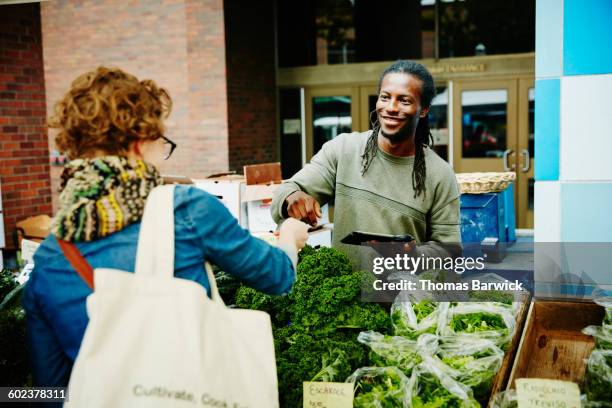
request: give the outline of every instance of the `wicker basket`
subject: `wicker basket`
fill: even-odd
[[[460,190],[462,194],[479,194],[502,191],[508,187],[508,185],[516,179],[516,174],[513,172],[481,172],[477,173],[458,173],[456,175]]]

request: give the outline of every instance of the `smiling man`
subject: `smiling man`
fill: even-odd
[[[326,143],[307,165],[277,190],[272,203],[272,214],[276,222],[288,217],[300,219],[314,225],[320,215],[320,206],[333,201],[335,206],[333,246],[346,252],[356,266],[360,263],[359,247],[341,244],[340,240],[354,230],[387,234],[410,234],[416,238],[417,252],[430,256],[454,256],[460,249],[459,193],[453,169],[431,149],[431,137],[427,117],[435,92],[433,78],[423,65],[410,61],[400,60],[388,67],[381,75],[373,130],[362,133],[343,134]]]

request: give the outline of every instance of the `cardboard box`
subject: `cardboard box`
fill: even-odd
[[[22,239],[27,239],[36,242],[41,242],[50,234],[52,219],[49,215],[37,215],[39,216],[30,217],[17,223],[16,226],[17,228],[18,246],[21,247]]]
[[[194,186],[203,190],[216,197],[227,207],[230,212],[238,221],[244,227],[246,220],[246,205],[242,202],[241,197],[246,186],[245,179],[241,176],[224,176],[216,178],[193,180]]]
[[[246,227],[253,233],[262,232],[272,232],[276,230],[277,226],[272,217],[271,212],[271,205],[274,192],[279,188],[280,184],[270,184],[268,185],[246,185],[244,191],[243,200],[246,205],[247,213],[247,223]]]
[[[247,185],[244,189],[243,201],[246,203],[247,215],[247,222],[245,227],[249,229],[252,233],[257,232],[270,232],[276,230],[277,226],[272,217],[271,212],[271,204],[273,196],[276,191],[280,186],[280,184],[269,184],[267,185]],[[322,216],[317,224],[322,225],[329,224],[329,206],[326,205],[321,208]]]

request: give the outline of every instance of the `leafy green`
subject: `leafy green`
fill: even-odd
[[[504,353],[492,340],[476,338],[472,336],[460,335],[456,335],[451,337],[442,337],[438,352],[438,355],[446,365],[454,369],[458,374],[452,376],[463,384],[471,387],[475,398],[481,401],[485,401],[488,397],[494,379],[501,366],[504,355]]]
[[[290,317],[290,308],[291,300],[286,296],[280,296],[268,295],[246,286],[241,286],[238,290],[235,297],[235,303],[238,308],[258,310],[264,311],[270,314],[272,322],[274,326],[283,326],[288,324]]]
[[[6,297],[12,290],[18,286],[18,284],[15,280],[14,274],[8,269],[2,269],[0,273],[0,301]]]
[[[588,359],[585,377],[585,391],[589,401],[595,401],[608,402],[612,401],[612,350],[594,350]]]
[[[594,337],[595,339],[597,349],[608,350],[612,350],[612,325],[605,324],[601,326],[588,326],[582,330],[583,333]]]
[[[370,347],[369,359],[371,364],[377,366],[382,367],[393,366],[398,368],[407,375],[410,375],[413,367],[421,362],[420,352],[416,342],[400,336],[390,336],[370,331],[360,333],[358,337],[358,341]]]
[[[437,327],[437,311],[440,304],[428,299],[424,299],[416,302],[403,298],[403,294],[399,294],[391,308],[391,319],[393,326],[395,335],[402,336],[413,339],[417,338],[422,334],[426,333],[435,334]]]
[[[481,331],[502,330],[507,329],[502,317],[498,314],[486,312],[476,312],[474,313],[454,315],[450,322],[450,326],[453,331],[458,332],[472,333]]]
[[[495,290],[489,290],[485,291],[470,291],[468,294],[470,301],[494,302],[503,304],[508,305],[512,305],[514,301],[514,297],[512,293]]]
[[[501,365],[503,354],[500,356],[492,356],[480,358],[472,355],[447,357],[441,360],[450,367],[459,371],[461,373],[456,379],[463,384],[471,387],[475,398],[479,400],[485,399],[488,395],[491,389],[493,381]]]
[[[458,395],[452,393],[445,387],[441,383],[438,377],[432,373],[426,372],[420,374],[418,378],[418,392],[412,394],[412,408],[475,408],[480,407],[479,403],[471,397],[466,400],[461,399]]]
[[[386,311],[378,304],[361,302],[361,287],[364,276],[362,272],[354,271],[347,256],[336,250],[329,248],[314,250],[307,248],[300,252],[296,281],[292,292],[287,296],[269,296],[245,287],[238,289],[236,303],[237,307],[267,311],[272,317],[275,342],[281,407],[299,407],[302,400],[302,382],[311,379],[318,381],[343,381],[354,369],[367,365],[367,349],[357,341],[356,336],[359,331],[368,329],[385,332],[390,329],[390,320]]]
[[[428,316],[435,311],[437,307],[436,303],[430,300],[423,300],[413,305],[413,309],[417,318],[417,322],[421,322],[424,318]]]
[[[221,296],[226,305],[234,305],[236,302],[236,296],[237,292],[241,286],[240,281],[235,277],[213,265],[212,268],[215,278],[218,289]]]
[[[353,382],[355,395],[353,403],[353,407],[358,408],[369,408],[373,407],[388,408],[400,407],[404,406],[405,390],[407,379],[396,367],[365,367],[359,369],[348,378],[346,382]]]
[[[322,338],[315,338],[306,334],[297,332],[292,326],[274,330],[276,350],[278,379],[280,395],[280,402],[282,407],[301,407],[303,381],[322,381],[343,382],[351,372],[354,367],[359,367],[365,364],[366,353],[363,346],[356,342],[352,333],[346,333],[338,332]]]

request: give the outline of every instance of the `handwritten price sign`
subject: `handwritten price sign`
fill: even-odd
[[[538,379],[516,379],[516,386],[518,405],[519,408],[580,408],[580,392],[577,384],[570,382],[556,380]]]
[[[304,408],[352,408],[353,404],[353,383],[312,382],[303,382]]]

